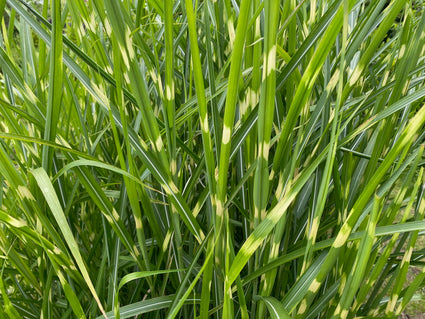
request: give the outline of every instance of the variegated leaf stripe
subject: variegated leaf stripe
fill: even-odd
[[[10,157],[6,152],[4,148],[0,144],[0,174],[7,180],[9,187],[8,192],[15,193],[19,199],[19,207],[25,215],[27,221],[31,224],[35,224],[38,219],[49,234],[56,245],[64,252],[66,249],[57,231],[51,224],[48,219],[42,211],[42,209],[36,201],[35,197],[29,189],[26,181],[23,176],[16,168],[13,164],[13,162]]]
[[[283,217],[286,212],[286,210],[292,202],[320,163],[325,159],[327,148],[325,149],[306,170],[301,173],[299,177],[294,183],[290,191],[283,196],[283,197],[269,213],[265,218],[254,230],[242,246],[232,263],[226,283],[227,287],[231,288],[231,285],[236,279],[240,272],[259,246],[265,239],[273,229],[278,221]]]
[[[153,110],[144,78],[141,72],[140,66],[136,59],[136,53],[131,40],[131,32],[129,24],[124,23],[126,20],[121,9],[121,2],[109,0],[105,2],[105,6],[108,13],[109,19],[104,21],[105,24],[111,23],[111,30],[106,31],[113,32],[117,40],[121,50],[121,55],[123,60],[123,64],[128,74],[130,81],[130,86],[135,95],[138,107],[142,113],[142,122],[143,126],[142,130],[145,131],[149,140],[153,142],[151,146],[155,151],[155,155],[161,163],[164,169],[169,168],[169,164],[165,154],[164,143],[160,134],[158,125]]]
[[[392,1],[392,5],[390,9],[385,16],[382,22],[379,26],[377,30],[375,31],[373,41],[370,42],[370,44],[362,55],[361,58],[352,73],[349,79],[344,88],[342,100],[345,100],[347,98],[356,82],[361,78],[362,72],[367,66],[370,60],[375,53],[378,46],[393,23],[395,18],[400,11],[402,9],[406,2],[402,0],[403,1]]]
[[[136,133],[129,127],[129,140],[136,152],[147,166],[166,192],[175,203],[177,210],[184,221],[191,231],[199,241],[204,237],[203,233],[196,220],[192,215],[188,207],[171,178],[168,174],[163,171],[162,164],[158,164],[158,159],[151,152],[146,144],[140,140]],[[110,107],[118,128],[122,130],[121,120],[118,112],[115,107],[110,105],[107,98],[94,82],[92,82],[84,71],[78,66],[74,60],[64,53],[64,63],[82,83],[86,88],[100,104],[107,113]],[[50,44],[50,39],[47,33],[44,29],[35,27],[38,26],[33,19],[13,0],[11,0],[14,7],[34,28],[37,32],[48,45]]]
[[[269,168],[269,152],[275,105],[276,75],[276,62],[277,32],[279,23],[280,9],[280,1],[269,1],[265,3],[265,18],[266,24],[265,33],[262,83],[261,88],[259,111],[259,117],[257,125],[258,136],[257,165],[254,178],[254,219],[254,225],[259,223],[266,215],[266,207],[269,200]],[[274,235],[269,254],[268,260],[271,261],[278,256],[281,239],[283,234],[285,219],[278,223],[278,230]],[[261,296],[269,296],[272,289],[276,276],[277,271],[273,271],[266,274],[259,292]],[[264,305],[262,302],[257,311],[257,317],[263,317],[265,312]],[[271,306],[267,303],[269,311]]]
[[[14,84],[20,87],[21,91],[26,103],[32,106],[28,111],[30,115],[36,118],[39,123],[44,123],[45,119],[45,109],[39,100],[28,85],[24,80],[22,75],[20,71],[17,67],[14,61],[11,60],[4,49],[5,48],[0,47],[0,62],[2,66],[2,71],[6,74]]]
[[[164,115],[167,139],[171,176],[176,176],[177,172],[176,151],[176,138],[175,115],[175,86],[173,73],[174,71],[174,54],[173,41],[174,37],[173,26],[174,22],[173,17],[173,0],[164,0],[165,32],[165,66],[164,111],[163,110]]]
[[[425,121],[425,105],[414,116],[404,130],[402,135],[380,165],[361,195],[360,195],[350,212],[347,219],[342,226],[330,250],[326,260],[314,282],[312,283],[304,301],[300,304],[305,304],[305,310],[307,310],[312,301],[313,297],[316,293],[329,271],[336,261],[339,252],[346,242],[351,232],[374,190],[381,181],[382,178],[387,171],[393,164],[395,160],[407,145],[408,147]]]
[[[35,230],[31,228],[25,220],[12,217],[6,212],[0,209],[0,218],[1,222],[11,226],[12,232],[18,236],[22,236],[24,238],[31,238],[34,243],[43,248],[48,250],[52,259],[65,270],[72,276],[73,280],[75,280],[80,284],[84,283],[83,279],[80,274],[77,270],[71,258],[67,255],[67,251],[62,250],[56,246],[49,240],[43,236]],[[30,282],[35,283],[34,287],[41,293],[38,282],[35,278]],[[29,272],[25,274],[29,277],[35,276],[28,270]]]
[[[130,82],[136,85],[133,90],[136,94],[136,99],[143,113],[142,120],[145,130],[147,130],[149,138],[152,142],[152,146],[156,151],[157,154],[151,154],[147,157],[144,157],[148,162],[147,166],[155,171],[151,171],[154,175],[161,170],[161,179],[159,181],[169,195],[172,194],[171,201],[182,218],[197,238],[198,240],[202,240],[203,234],[198,224],[186,205],[183,202],[183,200],[175,184],[172,180],[172,176],[171,172],[165,169],[170,167],[166,157],[162,139],[159,133],[159,129],[155,117],[151,108],[146,86],[135,57],[134,49],[130,41],[130,30],[127,24],[124,28],[119,24],[124,18],[119,4],[113,1],[107,1],[107,8],[111,13],[111,20],[112,27],[115,31],[114,34],[117,38],[118,42],[121,47],[122,55],[128,58],[124,62],[130,77]],[[130,133],[130,142],[134,145],[134,140]],[[152,163],[153,157],[157,158]]]
[[[357,309],[361,306],[362,302],[366,299],[372,288],[379,279],[378,279],[386,266],[387,261],[394,249],[394,247],[399,238],[399,234],[395,233],[389,240],[384,250],[377,259],[365,283],[361,286],[357,295],[355,303],[353,305],[353,309]],[[388,209],[388,216],[395,216],[400,210],[407,193],[407,189],[410,185],[416,171],[417,171],[417,166],[419,162],[420,156],[418,156],[422,151],[420,148],[418,152],[413,153],[415,158],[407,175],[404,180],[402,185],[393,202]],[[405,223],[409,216],[409,210],[405,209],[400,221],[401,225]],[[405,167],[401,166],[397,171],[404,171]],[[409,203],[416,199],[412,196]],[[409,158],[406,162],[412,162]],[[385,193],[386,192],[382,192],[381,195]]]
[[[303,248],[290,252],[286,255],[280,257],[269,263],[260,269],[257,270],[244,277],[242,281],[243,285],[246,285],[260,276],[274,268],[278,267],[284,264],[303,256],[304,252]],[[419,230],[425,226],[425,221],[414,221],[412,222],[401,223],[401,228],[399,224],[384,226],[379,226],[376,228],[375,235],[377,237],[392,235],[398,235],[402,233]],[[333,239],[329,239],[318,242],[314,247],[314,250],[317,251],[331,247],[334,241],[334,237]],[[356,232],[349,235],[348,241],[358,240],[362,238],[363,232]]]
[[[362,283],[364,274],[369,261],[365,256],[370,256],[375,237],[375,230],[378,219],[383,207],[383,199],[376,196],[374,201],[374,205],[365,231],[360,241],[359,248],[355,261],[348,278],[341,289],[343,289],[339,302],[333,314],[332,318],[339,318],[343,319],[347,318],[349,311],[358,289]]]
[[[213,206],[216,206],[214,201],[216,192],[215,187],[216,180],[215,177],[215,169],[216,165],[214,159],[212,141],[210,133],[209,116],[207,105],[202,68],[200,57],[197,34],[195,14],[193,8],[192,1],[186,0],[185,5],[187,16],[191,50],[191,54],[194,72],[195,84],[197,95],[197,99],[199,111],[199,118],[205,154],[205,158],[210,194]]]
[[[30,283],[37,293],[37,294],[42,295],[42,290],[38,281],[36,277],[30,268],[17,251],[13,247],[9,241],[5,232],[0,228],[0,238],[1,250],[3,254],[8,256],[9,261],[11,265],[15,267],[22,277]]]
[[[394,314],[399,316],[398,310],[395,312],[396,305],[398,301],[401,291],[406,280],[406,277],[418,235],[418,231],[412,232],[412,233],[408,243],[407,248],[400,263],[398,275],[395,282],[393,289],[391,293],[390,299],[385,310],[385,314]],[[423,173],[424,169],[421,166],[418,176],[411,193],[413,194],[417,194],[420,186],[424,183],[423,177]],[[405,209],[405,214],[411,211],[411,209],[416,198],[416,197],[412,195]],[[424,216],[425,212],[417,209],[416,214],[416,220],[422,220]]]
[[[400,314],[405,308],[407,304],[413,295],[418,289],[420,284],[423,280],[425,275],[425,266],[409,286],[404,294],[403,298],[401,302],[398,306],[396,310],[396,314]],[[425,182],[422,182],[422,184],[418,200],[416,207],[417,218],[423,218],[425,210]]]
[[[320,222],[325,205],[329,190],[329,185],[331,178],[335,157],[338,139],[340,132],[340,127],[339,123],[340,119],[340,110],[342,106],[342,94],[344,74],[345,64],[346,63],[345,58],[348,33],[348,17],[349,13],[348,2],[344,0],[343,3],[343,19],[341,48],[340,59],[340,68],[339,73],[336,106],[333,113],[332,125],[329,143],[330,147],[324,168],[320,175],[321,175],[321,179],[316,202],[313,209],[310,226],[308,224],[309,230],[305,256],[303,262],[302,273],[309,265],[312,258],[312,252],[311,247],[315,244]],[[327,90],[325,94],[330,95],[330,92]],[[327,89],[331,87],[333,85],[328,84]]]
[[[335,15],[335,16],[323,35],[306,70],[303,75],[296,91],[283,126],[274,158],[272,171],[269,177],[271,181],[276,173],[277,174],[281,164],[283,155],[288,147],[288,139],[291,134],[297,122],[296,120],[305,106],[312,90],[316,79],[331,47],[329,44],[334,42],[338,33],[342,26],[343,18],[343,9],[341,6]],[[353,6],[355,1],[350,0],[348,4],[349,10]]]
[[[187,17],[191,51],[191,55],[192,59],[199,114],[199,118],[202,136],[203,149],[205,153],[205,162],[207,173],[208,188],[209,190],[212,207],[213,211],[216,207],[216,185],[215,172],[216,164],[215,164],[212,141],[210,133],[209,118],[206,99],[202,66],[200,59],[200,55],[198,43],[198,39],[195,14],[192,1],[186,0],[185,2],[185,6]],[[208,263],[204,263],[205,271],[202,286],[202,291],[201,312],[204,318],[208,312],[210,296],[211,292],[210,291],[213,268],[213,260],[211,257]],[[213,249],[213,238],[211,238],[208,247],[208,252],[212,253]],[[214,127],[215,131],[218,131],[219,127]],[[215,121],[215,125],[217,125],[219,121]]]
[[[222,143],[220,149],[220,156],[218,170],[216,214],[216,222],[219,226],[223,223],[228,223],[227,211],[224,210],[224,204],[227,193],[227,178],[231,146],[231,138],[234,122],[236,106],[239,90],[239,84],[244,47],[246,35],[246,26],[248,21],[251,2],[250,0],[242,0],[240,4],[240,9],[238,18],[234,43],[230,61],[230,69],[224,115],[222,138]],[[225,271],[224,298],[223,315],[231,317],[233,316],[231,291],[228,282],[228,271],[231,261],[225,258],[222,249],[225,248],[228,253],[231,249],[230,247],[225,247],[226,243],[231,242],[223,236],[223,240],[218,242],[218,256],[215,258]],[[226,237],[231,235],[225,232]],[[228,229],[226,224],[224,229]],[[226,260],[226,266],[224,262]]]

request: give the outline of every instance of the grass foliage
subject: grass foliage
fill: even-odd
[[[423,1],[349,0],[215,0],[90,0],[48,1],[0,0],[0,68],[0,318],[250,318],[322,318],[399,317],[410,300],[421,300],[425,275],[424,252],[414,243],[424,235],[425,191],[423,144],[425,140],[425,14]],[[413,266],[416,274],[406,287],[405,282]]]

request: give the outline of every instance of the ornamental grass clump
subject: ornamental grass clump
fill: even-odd
[[[423,300],[425,245],[424,151],[425,131],[425,18],[423,1],[385,0],[282,1],[98,0],[0,0],[0,64],[0,318],[398,318],[411,300]]]

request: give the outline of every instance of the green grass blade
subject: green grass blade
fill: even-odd
[[[49,82],[49,93],[47,106],[45,130],[44,131],[44,139],[50,141],[55,141],[61,107],[62,87],[63,71],[62,52],[62,30],[61,7],[61,3],[58,1],[52,1],[51,11],[52,13],[52,23],[51,44],[52,42],[50,65],[49,71],[50,75]],[[42,162],[43,167],[46,171],[50,171],[53,154],[51,150],[46,146],[43,147]]]
[[[154,312],[166,308],[167,308],[171,305],[174,295],[169,295],[167,296],[163,296],[150,299],[133,303],[125,306],[120,307],[119,312],[120,310],[120,318],[124,319],[136,316],[142,314],[146,314],[150,312]],[[185,303],[190,304],[195,303],[199,303],[201,299],[194,297],[196,298],[189,298],[185,300]],[[106,312],[106,318],[110,319],[114,319],[116,318],[113,312]],[[104,317],[98,317],[95,319],[100,319]]]
[[[101,302],[95,290],[92,282],[79,250],[79,249],[62,209],[52,184],[46,172],[43,168],[39,168],[32,171],[32,172],[48,204],[63,235],[67,242],[69,248],[79,268],[81,273],[85,280],[102,313],[106,318],[106,315]]]
[[[264,297],[258,296],[258,298],[262,300],[265,304],[266,305],[269,312],[271,318],[274,319],[288,319],[292,317],[289,314],[286,310],[278,300],[272,297]]]

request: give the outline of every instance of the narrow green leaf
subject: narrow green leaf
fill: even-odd
[[[42,167],[31,171],[31,172],[35,178],[58,225],[79,268],[81,273],[85,280],[102,313],[106,319],[106,315],[101,302],[95,290],[84,262],[75,239],[69,226],[52,184],[46,172]]]
[[[265,304],[266,305],[270,315],[272,319],[288,319],[292,318],[287,311],[283,306],[281,302],[279,302],[276,298],[272,297],[264,297],[258,296],[258,298],[262,300]]]

